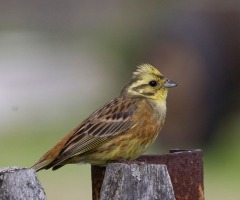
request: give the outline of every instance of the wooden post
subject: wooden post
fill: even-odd
[[[140,162],[132,164],[118,163],[111,163],[107,166],[100,194],[100,200],[124,200],[128,199],[135,200],[150,200],[154,199],[167,200],[175,200],[174,194],[170,178],[167,169],[165,165],[153,164],[149,164]]]
[[[129,161],[121,162],[122,163],[134,164],[135,163],[143,162],[151,164],[166,164],[171,179],[176,200],[204,200],[203,170],[203,155],[201,150],[171,150],[170,153],[161,155],[148,155],[140,156],[137,160],[133,161]],[[105,172],[105,168],[97,166],[92,166],[92,186],[93,200],[100,200],[100,192]]]
[[[25,168],[13,167],[8,167],[10,168],[6,168],[0,169],[0,199],[3,200],[46,200],[45,192],[44,191],[39,181],[38,180],[36,173],[34,169]]]

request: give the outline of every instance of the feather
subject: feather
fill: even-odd
[[[48,162],[40,160],[34,167],[37,170],[44,168],[48,169],[54,166],[55,168],[67,159],[72,157],[76,155],[80,155],[97,147],[110,139],[131,129],[134,125],[132,118],[133,113],[137,106],[138,97],[134,100],[121,97],[118,97],[111,101],[107,104],[95,112],[91,115],[83,122],[78,127],[74,132],[69,132],[72,134],[65,143],[58,155],[54,160],[48,160]],[[49,155],[51,155],[51,149]]]

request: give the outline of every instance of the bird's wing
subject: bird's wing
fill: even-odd
[[[75,155],[78,155],[93,149],[97,147],[103,143],[109,140],[113,137],[126,131],[134,127],[135,125],[132,119],[132,116],[137,107],[136,103],[138,99],[116,98],[95,112],[81,124],[67,141],[61,150],[59,154],[46,168],[51,168],[51,167],[59,164],[65,160]]]

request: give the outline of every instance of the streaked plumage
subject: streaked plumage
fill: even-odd
[[[168,88],[176,86],[175,82],[165,79],[157,69],[150,65],[145,64],[138,67],[133,74],[131,81],[124,87],[119,97],[114,99],[93,113],[85,120],[61,140],[50,150],[40,158],[40,160],[32,167],[38,170],[51,168],[54,170],[59,168],[66,164],[75,163],[89,163],[93,165],[103,165],[112,160],[132,160],[143,154],[156,138],[164,123],[166,112],[166,100]]]

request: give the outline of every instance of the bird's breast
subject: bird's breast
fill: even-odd
[[[91,154],[87,153],[87,160],[90,160],[92,164],[97,164],[97,165],[106,163],[110,160],[132,160],[138,157],[143,154],[156,139],[164,123],[165,115],[156,114],[156,112],[153,108],[147,101],[144,101],[139,104],[132,117],[132,119],[134,126],[130,129],[117,136],[114,137],[110,140],[92,151]]]
[[[165,115],[162,115],[157,112],[159,111],[154,110],[152,106],[146,101],[142,101],[138,106],[136,113],[134,113],[133,119],[135,126],[131,129],[124,133],[122,135],[115,138],[119,146],[121,157],[120,155],[118,156],[122,158],[131,160],[136,158],[143,154],[155,140],[157,138],[158,134],[163,126],[165,118]]]

